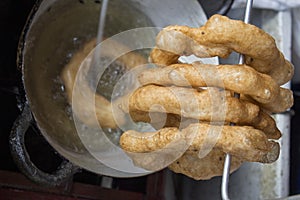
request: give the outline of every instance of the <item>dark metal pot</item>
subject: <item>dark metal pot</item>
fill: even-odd
[[[63,90],[63,85],[59,77],[62,69],[68,62],[72,56],[84,43],[97,35],[98,22],[101,5],[101,1],[85,0],[44,0],[37,3],[32,12],[25,27],[19,44],[18,65],[22,73],[22,78],[25,94],[25,101],[21,114],[14,124],[10,139],[11,151],[16,162],[23,173],[36,182],[48,185],[59,185],[75,173],[79,167],[99,174],[116,177],[130,177],[143,175],[123,172],[110,168],[97,161],[85,148],[77,134]],[[180,24],[194,26],[199,26],[206,21],[206,17],[200,5],[195,1],[184,2],[179,0],[153,0],[149,1],[127,0],[111,0],[108,7],[106,25],[104,36],[109,37],[126,30],[142,27],[163,27],[170,24]],[[31,161],[24,145],[24,135],[31,123],[36,123],[41,133],[56,151],[70,162],[63,162],[57,171],[52,174],[45,173],[38,169]]]

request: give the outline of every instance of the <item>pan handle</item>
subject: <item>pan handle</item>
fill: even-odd
[[[24,105],[22,112],[18,117],[14,123],[10,135],[9,139],[10,149],[13,159],[20,171],[27,177],[34,182],[38,184],[54,187],[60,185],[68,180],[77,172],[79,168],[71,163],[67,161],[63,161],[60,165],[57,170],[52,173],[53,174],[46,173],[37,168],[31,161],[28,153],[25,146],[24,139],[25,134],[30,126],[33,119],[28,103],[26,102]]]

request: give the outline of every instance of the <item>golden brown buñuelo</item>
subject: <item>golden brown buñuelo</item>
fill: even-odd
[[[131,115],[133,119],[139,119],[145,122],[145,120],[149,121],[149,119],[145,118],[148,112],[161,112],[170,113],[181,116],[185,118],[190,118],[202,121],[229,122],[233,122],[242,125],[250,125],[262,130],[267,134],[269,138],[278,139],[281,135],[279,130],[277,129],[275,121],[267,114],[260,110],[258,106],[249,102],[234,98],[230,94],[230,92],[221,90],[217,88],[210,88],[200,91],[194,88],[172,87],[166,87],[154,85],[147,85],[136,90],[129,98],[129,108],[131,111]],[[169,118],[173,123],[180,124],[174,117],[169,116]],[[170,120],[166,122],[170,124]],[[160,105],[158,107],[153,105]],[[161,109],[162,106],[165,109]]]
[[[212,125],[199,123],[195,123],[181,130],[174,127],[164,128],[155,132],[141,133],[131,130],[124,132],[120,139],[120,145],[125,151],[132,152],[141,152],[139,153],[149,152],[164,148],[168,144],[176,140],[186,140],[190,142],[190,145],[187,151],[195,151],[204,150],[203,147],[208,144],[209,149],[215,148],[235,156],[245,161],[268,163],[274,162],[279,157],[279,144],[273,141],[269,141],[265,134],[261,131],[248,126],[228,126],[226,125],[222,127],[216,125]]]
[[[157,67],[145,70],[139,74],[139,80],[143,85],[150,84],[162,85],[167,86],[172,85],[188,87],[219,87],[249,96],[271,112],[283,112],[293,105],[293,95],[291,91],[287,89],[279,87],[279,85],[268,75],[260,73],[248,66],[244,65],[214,65],[198,63],[194,63],[192,64],[174,64],[163,67]]]
[[[164,65],[176,64],[180,55],[191,55],[193,54],[199,57],[209,57],[218,56],[224,58],[228,56],[233,51],[246,55],[246,64],[258,71],[270,75],[280,86],[292,79],[294,71],[293,65],[288,61],[284,57],[277,47],[274,38],[264,31],[253,25],[245,23],[239,20],[233,20],[221,15],[214,15],[208,20],[204,26],[198,28],[194,28],[186,26],[181,26],[175,25],[164,28],[158,35],[156,39],[156,47],[151,53],[150,58],[153,63]]]

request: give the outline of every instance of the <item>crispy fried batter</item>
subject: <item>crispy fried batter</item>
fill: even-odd
[[[189,55],[193,54],[199,57],[210,57],[215,56],[226,57],[233,51],[246,55],[246,64],[252,67],[258,71],[269,75],[280,85],[285,83],[292,78],[294,71],[292,64],[284,58],[283,54],[279,51],[273,38],[268,34],[257,27],[238,20],[232,20],[224,16],[218,15],[213,15],[202,28],[193,28],[185,26],[169,26],[163,29],[158,35],[156,41],[157,48],[164,50],[164,51],[156,51],[151,54],[151,59],[154,63],[163,64],[174,63],[176,56],[183,55]],[[164,56],[164,52],[168,52],[168,56]],[[164,60],[168,58],[170,61]]]
[[[120,138],[120,145],[125,151],[139,153],[149,152],[161,149],[171,142],[172,141],[178,139],[186,139],[182,132],[179,131],[178,128],[174,127],[167,127],[169,128],[164,128],[157,131],[158,132],[151,133],[153,132],[142,133],[132,130],[131,130],[124,132]]]
[[[187,86],[198,87],[208,86],[213,87],[220,87],[250,96],[259,103],[266,105],[263,107],[268,107],[268,105],[275,105],[276,109],[282,112],[291,107],[293,103],[293,97],[292,93],[285,93],[285,96],[279,94],[288,89],[280,88],[277,83],[268,75],[257,72],[252,68],[245,65],[213,65],[198,63],[194,63],[192,64],[175,64],[164,67],[158,67],[149,69],[142,72],[139,76],[139,81],[144,85],[148,84],[167,85]]]
[[[288,107],[294,103],[293,92],[289,89],[285,88],[281,88],[278,95],[279,96],[278,98],[283,100],[278,102],[274,102],[272,105],[271,103],[265,104],[255,101],[252,97],[248,95],[240,94],[240,99],[250,102],[257,105],[263,110],[264,110],[268,113],[280,113],[285,111],[287,111],[282,108],[286,107],[286,108]]]
[[[185,118],[175,114],[170,113],[152,112],[148,112],[136,110],[132,111],[134,110],[130,111],[130,115],[133,121],[138,122],[142,122],[149,123],[157,130],[161,128],[168,127],[186,128],[189,124],[193,123],[197,123],[200,121],[198,120],[189,118]],[[264,132],[268,139],[278,139],[281,137],[281,133],[277,127],[276,124],[275,120],[269,115],[263,111],[260,111],[258,117],[254,118],[252,122],[247,124],[236,124],[237,126],[242,125],[251,125],[255,128],[260,130]],[[213,124],[215,122],[201,121],[201,123]],[[229,122],[225,122],[222,124],[226,125],[229,125]]]
[[[141,122],[150,123],[154,128],[159,129],[165,127],[180,127],[181,121],[181,117],[178,115],[169,113],[155,112],[148,112],[137,110],[131,110],[130,113],[130,115],[133,121],[136,122]]]
[[[276,161],[279,155],[279,144],[273,141],[269,141],[265,134],[261,131],[248,126],[223,126],[222,131],[220,134],[214,147],[219,149],[226,153],[233,155],[242,159],[246,161],[255,162],[270,163]],[[212,131],[212,133],[215,129],[219,130],[217,126],[212,126],[205,124],[195,123],[197,124],[192,124],[188,127],[182,130],[184,133],[184,135],[190,135],[196,132],[197,134],[192,143],[189,150],[199,150],[206,141],[211,144],[216,141],[214,137],[208,137],[207,141],[207,135],[208,131]]]
[[[162,49],[157,48],[153,48],[151,52],[150,51],[149,61],[155,63],[160,64],[165,66],[173,64],[178,62],[178,60],[180,56],[170,52],[162,50]]]
[[[148,112],[152,109],[152,112],[164,112],[171,113],[183,116],[183,117],[197,119],[207,121],[224,121],[238,123],[251,123],[254,118],[259,114],[259,107],[251,103],[231,97],[227,92],[224,93],[216,88],[209,88],[206,90],[199,91],[191,88],[173,87],[164,87],[152,85],[147,85],[136,90],[131,96],[129,100],[129,110],[138,110]],[[155,104],[161,105],[164,109],[156,109]]]
[[[293,93],[290,89],[282,88],[281,88],[278,95],[277,99],[280,99],[280,101],[274,101],[271,103],[266,103],[256,102],[254,103],[258,105],[262,108],[270,112],[274,113],[278,113],[286,111],[289,108],[294,104]]]
[[[269,115],[265,112],[261,110],[259,113],[259,115],[254,119],[253,119],[252,123],[251,123],[253,127],[260,130],[264,132],[268,138],[269,139],[278,139],[281,137],[281,133],[277,127],[276,124],[275,120]],[[251,125],[249,124],[236,124],[239,125]]]
[[[124,133],[120,139],[120,145],[125,151],[138,153],[147,152],[158,152],[179,141],[188,146],[187,150],[181,149],[184,154],[168,167],[175,172],[184,174],[197,180],[206,179],[222,174],[224,154],[229,153],[233,158],[231,164],[235,171],[243,161],[269,163],[276,161],[279,155],[279,144],[268,139],[278,139],[282,136],[276,125],[276,121],[267,113],[274,112],[283,112],[293,105],[292,91],[278,86],[291,80],[294,70],[292,64],[286,60],[277,47],[274,39],[264,31],[254,26],[219,15],[213,15],[202,28],[194,28],[183,26],[168,26],[159,33],[156,39],[156,46],[150,54],[150,61],[157,64],[158,68],[147,69],[139,74],[139,81],[143,86],[135,91],[130,97],[129,102],[130,114],[135,121],[141,121],[150,123],[159,130],[151,133],[141,133],[131,130]],[[218,56],[223,58],[228,57],[232,50],[245,55],[245,65],[209,65],[200,63],[186,64],[179,63],[178,58],[183,55],[194,55],[198,57],[207,57]],[[233,98],[231,93],[240,93],[241,99]],[[200,160],[198,152],[209,154]],[[235,126],[231,126],[231,122],[235,123]],[[187,123],[183,125],[185,118]]]
[[[212,149],[210,153],[203,158],[199,158],[197,152],[186,152],[177,160],[170,165],[169,164],[168,168],[176,173],[180,173],[190,177],[196,180],[207,180],[212,178],[213,177],[222,175],[225,153],[217,149]],[[240,166],[243,162],[242,160],[233,156],[232,155],[230,170],[231,173],[240,167]]]
[[[163,148],[172,141],[181,139],[183,140],[190,141],[190,146],[187,151],[209,150],[213,147],[222,151],[228,153],[246,161],[268,163],[274,162],[279,157],[279,144],[273,141],[269,141],[265,134],[261,131],[248,126],[222,126],[224,127],[206,124],[197,123],[189,125],[189,126],[181,131],[176,128],[164,128],[152,133],[141,133],[131,130],[124,133],[120,139],[120,145],[125,151],[134,152],[151,152]]]

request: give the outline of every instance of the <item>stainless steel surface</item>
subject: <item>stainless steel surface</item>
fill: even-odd
[[[231,156],[230,154],[226,154],[225,157],[223,173],[222,177],[221,190],[221,196],[223,200],[229,200],[230,198],[229,199],[228,188],[229,182],[230,170],[231,160]]]
[[[262,171],[262,182],[263,180],[262,186],[264,190],[260,195],[265,199],[270,199],[280,197],[284,197],[288,196],[289,191],[289,187],[290,151],[290,127],[291,115],[286,113],[284,114],[278,114],[274,115],[278,127],[282,133],[282,137],[280,140],[281,149],[281,153],[278,161],[274,163],[269,165],[263,166]],[[262,28],[272,35],[276,39],[277,45],[281,50],[286,58],[286,59],[291,60],[291,49],[292,43],[291,39],[292,33],[291,10],[277,12],[273,12],[267,11],[263,12],[263,18]],[[291,88],[290,82],[289,82],[282,87]],[[272,189],[269,186],[269,184],[275,185]]]

